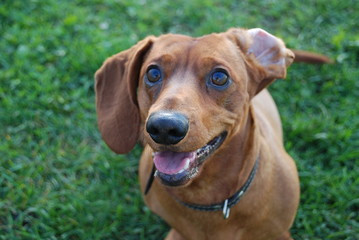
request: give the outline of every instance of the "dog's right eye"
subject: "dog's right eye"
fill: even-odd
[[[159,69],[156,67],[152,67],[147,70],[146,76],[149,82],[154,83],[159,81],[160,79],[161,81],[162,75],[160,69]]]
[[[223,86],[227,83],[229,79],[228,75],[224,72],[220,71],[214,71],[216,72],[212,73],[211,77],[211,81],[214,85],[219,86]]]
[[[229,75],[226,70],[218,68],[215,68],[207,77],[207,86],[221,91],[226,89],[231,85],[232,81]]]

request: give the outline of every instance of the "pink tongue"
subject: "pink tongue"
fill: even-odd
[[[154,163],[158,171],[159,171],[166,174],[171,174],[169,175],[175,174],[181,172],[181,170],[185,170],[188,168],[189,164],[195,160],[196,153],[194,152],[187,152],[183,153],[171,152],[167,151],[165,152],[156,152],[154,155]]]

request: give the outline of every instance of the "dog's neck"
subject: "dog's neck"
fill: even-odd
[[[174,188],[167,187],[168,192],[176,199],[187,203],[202,204],[212,204],[222,202],[231,196],[240,189],[246,181],[252,169],[259,154],[259,148],[257,139],[259,135],[254,116],[254,114],[250,106],[248,113],[241,123],[241,129],[231,137],[226,140],[227,142],[226,147],[218,150],[211,158],[207,159],[197,178],[192,181],[188,186]],[[225,165],[222,161],[226,161]]]

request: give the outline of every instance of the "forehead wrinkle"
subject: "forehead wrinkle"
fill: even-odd
[[[150,56],[150,61],[168,65],[171,61],[171,65],[175,65],[176,69],[185,67],[189,61],[188,57],[191,47],[192,49],[193,44],[196,40],[196,39],[180,35],[172,35],[168,36],[163,36],[160,40],[157,45],[152,48]]]
[[[159,65],[171,63],[176,59],[174,55],[167,53],[165,53],[165,54],[157,56],[157,57],[152,58],[150,64],[156,63],[161,64]]]
[[[241,53],[239,53],[239,49],[232,43],[221,37],[217,37],[214,42],[213,39],[202,38],[197,44],[193,45],[188,54],[188,58],[192,63],[197,70],[207,68],[207,71],[217,66],[219,67],[221,66],[227,68],[227,70],[234,70],[243,67],[243,61]]]

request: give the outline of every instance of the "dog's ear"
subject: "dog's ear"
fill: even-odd
[[[119,53],[107,59],[95,75],[96,104],[98,120],[98,124],[102,137],[108,146],[116,153],[127,153],[132,149],[138,140],[139,134],[140,119],[137,98],[137,89],[140,69],[146,54],[151,47],[155,39],[154,37],[148,37],[141,41],[134,46],[127,50]]]
[[[247,57],[251,69],[256,73],[254,77],[255,83],[253,87],[254,94],[258,93],[276,79],[286,77],[286,69],[294,61],[294,54],[290,50],[286,48],[282,40],[259,28],[249,29],[250,30],[233,29],[228,32],[235,34],[237,43]]]

